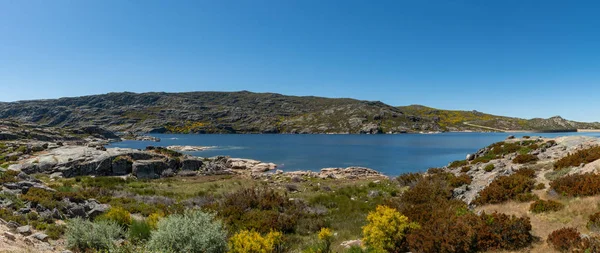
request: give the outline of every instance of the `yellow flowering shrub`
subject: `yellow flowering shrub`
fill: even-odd
[[[323,246],[322,252],[327,253],[331,252],[331,245],[333,237],[333,233],[331,229],[327,228],[321,228],[320,232],[318,233],[318,237],[321,242],[322,240]]]
[[[420,228],[418,224],[409,221],[407,217],[403,215],[395,209],[385,206],[378,206],[375,211],[370,212],[367,217],[368,224],[363,227],[363,243],[377,252],[395,252],[400,251],[403,246],[406,234],[409,229],[415,229]]]
[[[121,207],[112,207],[108,212],[104,214],[99,217],[101,219],[105,219],[114,221],[118,224],[122,226],[127,226],[131,225],[132,221],[130,213],[128,211]]]
[[[283,239],[283,234],[280,232],[270,232],[265,236],[263,236],[259,233],[255,231],[242,230],[230,238],[229,243],[229,253],[272,253],[280,251],[281,244]]]
[[[151,228],[155,230],[156,228],[157,230],[157,225],[160,219],[161,219],[165,216],[161,213],[152,213],[147,217],[146,221]]]

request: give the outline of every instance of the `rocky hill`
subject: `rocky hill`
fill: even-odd
[[[9,103],[0,103],[0,119],[9,119],[55,127],[71,127],[98,126],[114,131],[193,133],[393,133],[431,131],[460,131],[464,130],[481,131],[480,126],[511,130],[554,130],[584,128],[600,128],[600,123],[591,124],[568,121],[561,118],[527,120],[486,114],[474,111],[450,111],[418,106],[395,107],[376,101],[364,101],[342,98],[303,97],[289,96],[271,93],[255,93],[244,91],[238,92],[143,93],[139,94],[129,92],[45,100],[22,101]]]

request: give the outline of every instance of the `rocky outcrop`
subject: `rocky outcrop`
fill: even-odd
[[[273,170],[277,168],[277,165],[273,163],[265,163],[258,161],[250,159],[233,158],[229,158],[231,159],[228,159],[226,165],[230,168],[234,170],[238,170],[256,172],[267,172],[265,171]]]

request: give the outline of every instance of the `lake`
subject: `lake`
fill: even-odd
[[[222,155],[240,158],[246,158],[279,164],[277,168],[285,171],[298,170],[311,170],[316,171],[328,167],[339,167],[360,166],[375,169],[387,175],[393,176],[408,172],[420,172],[432,167],[438,167],[446,165],[451,161],[465,159],[466,155],[495,142],[504,140],[507,136],[512,135],[519,137],[525,135],[551,137],[570,135],[580,135],[600,137],[600,133],[443,133],[435,134],[364,135],[304,135],[268,134],[220,135],[150,134],[160,138],[162,142],[136,141],[126,141],[113,143],[108,147],[120,147],[144,149],[148,145],[160,146],[181,145],[208,146],[217,146],[213,149],[199,152],[185,152],[194,156],[207,157]]]

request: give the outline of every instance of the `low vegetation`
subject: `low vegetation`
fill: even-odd
[[[579,150],[573,153],[571,153],[555,162],[554,165],[555,170],[559,170],[564,168],[580,166],[582,164],[587,164],[599,159],[600,159],[600,146],[594,146],[589,148]]]
[[[187,211],[183,214],[175,214],[167,217],[159,221],[157,231],[152,234],[148,244],[149,250],[157,252],[187,252],[194,253],[215,252],[213,253],[225,252],[227,248],[227,232],[221,222],[215,219],[214,215],[200,211]]]
[[[497,178],[489,185],[481,191],[475,201],[476,204],[495,204],[504,202],[509,200],[528,201],[532,200],[533,196],[531,194],[532,189],[534,188],[535,180],[533,179],[535,176],[535,170],[524,168],[519,170],[515,174],[508,176],[501,176]]]
[[[530,205],[530,210],[532,213],[536,213],[555,212],[560,210],[564,208],[564,205],[558,202],[551,200],[537,200]]]
[[[555,180],[550,183],[551,188],[561,195],[566,196],[590,196],[595,195],[600,193],[600,175],[589,173],[584,174],[579,174],[569,175],[559,178]]]
[[[534,163],[538,161],[540,159],[536,156],[531,154],[519,154],[511,161],[516,164],[521,164]]]

